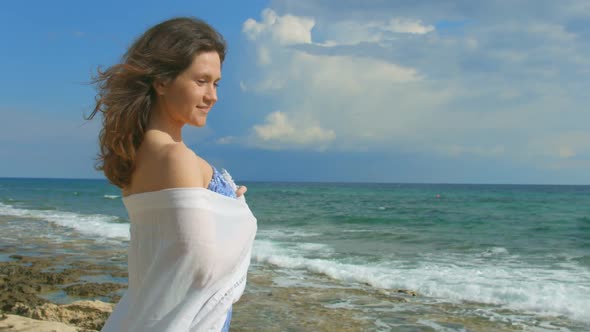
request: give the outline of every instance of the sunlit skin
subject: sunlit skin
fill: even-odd
[[[154,124],[160,122],[160,118],[165,117],[168,129],[173,129],[172,133],[175,138],[180,138],[180,133],[183,126],[187,124],[199,127],[205,126],[208,113],[217,101],[217,87],[221,78],[221,64],[219,56],[216,52],[204,52],[196,56],[189,68],[179,74],[174,80],[165,82],[157,81],[153,84],[158,96],[150,124]]]
[[[150,118],[149,129],[157,129],[169,133],[174,140],[178,142],[182,141],[181,134],[183,126],[187,124],[198,127],[205,127],[208,114],[218,99],[217,90],[221,76],[221,62],[217,51],[199,53],[188,68],[177,76],[174,80],[165,82],[157,80],[153,85],[158,97]],[[243,195],[248,189],[244,186],[240,186],[236,192],[237,197]]]

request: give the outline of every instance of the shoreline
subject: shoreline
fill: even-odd
[[[523,330],[577,332],[590,331],[590,313],[586,305],[590,289],[587,229],[589,225],[588,190],[532,188],[447,187],[397,186],[395,190],[379,185],[362,187],[345,185],[259,185],[250,197],[260,222],[244,294],[234,308],[232,331],[245,330],[328,330],[327,325],[339,330],[472,331],[519,331]],[[32,181],[2,181],[0,186],[5,194],[0,202],[2,233],[0,262],[10,262],[12,271],[0,274],[0,296],[15,291],[14,298],[33,306],[40,306],[47,302],[62,305],[81,300],[99,300],[114,304],[127,288],[127,257],[130,227],[125,210],[108,186],[92,182]],[[414,297],[398,292],[397,287],[421,292]],[[561,250],[556,251],[546,243],[557,245]],[[0,300],[0,307],[8,304],[9,300]]]
[[[120,298],[121,291],[126,289],[126,284],[87,282],[84,277],[108,273],[114,276],[127,276],[122,268],[104,266],[79,260],[69,261],[66,255],[51,257],[39,257],[9,254],[12,261],[0,262],[1,311],[0,316],[0,328],[4,331],[79,331],[90,332],[99,331]],[[320,331],[366,331],[378,329],[378,323],[368,318],[365,311],[338,305],[346,299],[369,310],[379,310],[396,305],[410,305],[420,295],[408,290],[370,290],[366,288],[347,288],[328,282],[321,288],[310,286],[287,287],[274,284],[273,279],[286,277],[285,272],[257,266],[249,274],[246,290],[242,297],[234,306],[231,331],[271,330]],[[475,331],[514,331],[506,326],[490,326],[489,322],[462,320],[457,317],[438,317],[455,326],[461,325]],[[421,329],[425,327],[400,313],[395,319],[399,320],[400,327]],[[77,300],[59,304],[50,300],[60,291]],[[96,298],[110,299],[109,303]],[[0,250],[4,255],[7,250]]]
[[[108,267],[82,261],[68,261],[67,255],[52,257],[40,257],[11,254],[5,249],[0,252],[12,260],[0,262],[0,288],[2,292],[0,296],[0,330],[5,331],[99,331],[110,314],[126,288],[126,284],[103,282],[87,282],[84,277],[108,274],[119,277],[126,276],[126,271],[115,267]],[[355,319],[355,313],[345,309],[331,309],[323,307],[321,302],[339,296],[329,291],[319,291],[314,288],[299,287],[296,292],[289,288],[273,287],[271,275],[259,272],[249,274],[247,290],[238,302],[234,304],[234,314],[232,320],[232,331],[259,330],[263,325],[270,330],[287,329],[324,331],[345,330],[359,331],[369,329],[371,324],[363,320]],[[61,293],[76,301],[61,304],[51,300]],[[404,301],[403,296],[413,296],[400,293],[396,301]],[[107,303],[96,298],[111,299]],[[311,309],[316,315],[308,315]],[[341,289],[337,292],[347,292]]]
[[[503,321],[464,314],[465,310],[479,311],[479,305],[467,303],[459,304],[433,302],[428,298],[409,290],[378,289],[365,285],[352,286],[318,275],[294,275],[291,271],[253,262],[249,274],[246,289],[240,300],[234,304],[231,331],[250,331],[254,330],[277,331],[365,331],[398,329],[416,331],[461,330],[495,332],[519,331],[526,327],[516,321]],[[126,280],[127,274],[126,267],[118,263],[125,259],[120,250],[107,251],[103,250],[73,254],[48,255],[54,248],[49,244],[40,256],[38,251],[25,253],[28,249],[0,248],[0,256],[11,259],[0,263],[0,330],[5,331],[82,331],[86,332],[99,331],[126,289],[126,282],[110,282],[114,280]],[[553,327],[567,326],[567,322],[556,317],[538,324],[552,323]],[[61,243],[62,247],[77,247],[79,243]]]

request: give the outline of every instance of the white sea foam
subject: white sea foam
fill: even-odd
[[[509,252],[506,248],[500,247],[492,247],[482,252],[479,256],[484,257],[493,257],[498,256],[507,255],[510,253]]]
[[[434,331],[439,332],[454,332],[458,331],[462,332],[466,332],[466,330],[462,328],[463,329],[458,330],[453,328],[448,328],[441,325],[431,320],[424,319],[420,319],[416,322],[418,323],[427,326],[433,329]]]
[[[308,251],[326,250],[330,250],[331,248],[328,246],[324,244],[316,243],[300,243],[296,245],[298,246],[297,247],[303,250]]]
[[[375,231],[376,230],[362,229],[343,229],[339,231],[345,233],[374,233]]]
[[[110,215],[96,214],[81,214],[67,211],[47,210],[23,209],[0,203],[0,215],[11,216],[33,219],[43,220],[61,226],[71,228],[82,234],[93,236],[98,236],[104,238],[124,238],[129,239],[129,224],[116,222],[118,218]]]
[[[457,257],[439,257],[431,260],[426,257],[416,266],[409,268],[400,268],[408,262],[386,262],[376,265],[364,265],[361,259],[355,264],[344,263],[324,258],[313,259],[305,257],[305,253],[295,247],[286,247],[270,240],[256,240],[253,257],[256,262],[268,263],[284,268],[304,270],[325,275],[341,281],[367,284],[377,288],[392,289],[402,288],[416,291],[423,295],[447,301],[472,301],[497,305],[510,309],[530,311],[537,314],[562,315],[584,322],[590,322],[590,307],[587,302],[590,297],[590,274],[588,269],[579,266],[575,269],[561,270],[552,270],[541,267],[527,266],[522,262],[510,261],[506,263],[480,264],[477,259],[471,260],[469,256]]]
[[[268,230],[259,230],[257,234],[259,236],[265,237],[273,239],[287,239],[297,237],[314,237],[323,235],[321,233],[313,232],[309,232],[294,230],[284,230],[270,229]]]
[[[116,199],[120,197],[119,195],[106,195],[106,194],[102,197],[109,199]]]

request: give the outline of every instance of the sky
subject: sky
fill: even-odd
[[[214,166],[228,169],[238,181],[252,181],[538,184],[590,184],[590,2],[584,0],[460,1],[312,0],[246,1],[54,1],[7,1],[0,12],[0,72],[0,177],[105,178],[93,168],[98,148],[99,117],[87,122],[83,117],[92,111],[96,90],[89,82],[99,67],[104,69],[118,62],[128,46],[148,28],[175,16],[196,16],[213,25],[228,41],[228,54],[224,63],[217,104],[209,114],[206,127],[183,129],[185,143]]]

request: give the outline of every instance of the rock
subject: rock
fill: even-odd
[[[128,276],[128,272],[124,271],[115,271],[117,272],[112,272],[110,273],[112,277],[118,277],[127,278]]]
[[[85,284],[80,284],[68,286],[62,289],[69,295],[72,296],[89,297],[106,296],[115,291],[119,289],[127,287],[126,285],[115,283],[87,283]]]
[[[36,293],[35,289],[33,287],[26,285],[24,285],[20,287],[20,291],[26,294],[32,294]]]
[[[113,310],[114,304],[106,303],[98,300],[90,301],[87,300],[83,301],[78,301],[65,305],[58,305],[51,303],[46,303],[42,305],[32,307],[18,302],[14,307],[16,313],[19,315],[39,320],[58,322],[70,324],[87,329],[100,330]]]
[[[414,291],[402,289],[398,289],[397,292],[400,293],[412,296],[414,297],[418,295],[418,293]]]
[[[78,332],[85,331],[89,332],[93,330],[82,329],[59,322],[54,322],[42,321],[20,316],[16,315],[12,315],[8,314],[5,319],[0,320],[0,331],[15,332]]]

